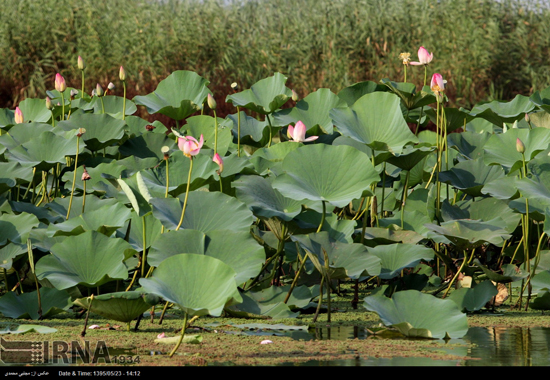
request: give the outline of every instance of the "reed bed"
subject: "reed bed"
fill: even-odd
[[[118,78],[119,67],[123,64],[128,75],[128,97],[153,91],[160,80],[176,70],[193,70],[208,79],[216,96],[222,100],[231,91],[230,84],[237,81],[242,89],[279,71],[288,77],[288,83],[301,97],[320,88],[329,88],[335,92],[356,82],[386,78],[403,82],[403,65],[399,57],[400,52],[410,52],[414,62],[419,46],[425,46],[435,57],[428,70],[442,73],[448,83],[447,92],[451,105],[469,107],[480,101],[507,100],[518,94],[527,95],[550,85],[550,64],[547,58],[550,44],[550,8],[520,0],[442,0],[438,1],[416,0],[224,0],[185,1],[171,0],[0,0],[0,96],[1,106],[12,108],[25,97],[45,97],[45,91],[52,88],[57,71],[67,78],[69,86],[80,88],[80,73],[77,67],[77,56],[82,56],[86,64],[86,87],[89,93],[99,83],[104,86]],[[422,86],[425,71],[420,67],[408,67],[408,81]]]

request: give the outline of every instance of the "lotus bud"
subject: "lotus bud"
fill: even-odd
[[[299,100],[299,97],[295,90],[292,90],[292,100],[296,102],[297,101]]]
[[[523,142],[518,138],[517,137],[516,144],[516,149],[519,153],[523,154],[525,151],[525,146]]]
[[[211,94],[208,94],[207,99],[208,106],[213,110],[215,110],[217,106],[217,104],[214,98]]]
[[[78,69],[82,70],[86,69],[84,68],[86,67],[84,62],[81,56],[78,56],[77,65]]]
[[[66,87],[66,83],[64,78],[58,72],[55,77],[55,89],[60,92],[61,92],[65,91]]]
[[[53,106],[51,99],[48,97],[47,96],[45,101],[46,103],[46,108],[50,110],[54,107]]]
[[[530,123],[530,118],[529,114],[525,113],[525,121],[528,123]]]
[[[119,75],[119,77],[121,81],[125,81],[126,78],[126,74],[124,69],[123,66],[120,66]]]
[[[20,108],[18,107],[16,107],[14,115],[14,120],[16,124],[19,124],[24,122],[24,119],[23,114]]]
[[[223,171],[223,160],[219,154],[217,153],[216,153],[213,158],[213,162],[214,162],[219,165],[218,175],[222,175],[221,174]]]
[[[104,91],[100,84],[98,83],[97,83],[95,91],[95,94],[100,97],[103,96],[104,92]]]
[[[115,86],[111,81],[108,85],[108,90],[113,91],[115,88]]]
[[[83,167],[83,173],[81,179],[82,181],[86,181],[91,179],[91,177],[87,171],[84,165]]]

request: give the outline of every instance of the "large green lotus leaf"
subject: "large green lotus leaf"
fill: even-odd
[[[387,86],[390,91],[400,97],[403,103],[403,104],[408,111],[416,108],[423,107],[436,102],[436,98],[432,92],[427,92],[428,88],[424,87],[420,92],[416,92],[416,87],[413,83],[395,82],[391,81],[388,79],[382,79],[380,82]]]
[[[66,237],[62,242],[55,243],[51,248],[51,255],[42,257],[36,264],[36,275],[38,279],[47,279],[58,289],[66,289],[75,285],[84,285],[90,287],[98,286],[115,279],[126,279],[129,275],[123,261],[137,253],[127,242],[119,238],[110,238],[96,231],[87,231],[79,235]]]
[[[52,202],[48,203],[44,206],[48,211],[49,209],[52,216],[60,216],[64,221],[67,217],[68,207],[70,201],[70,197],[61,198],[57,196]],[[112,205],[118,202],[116,199],[110,198],[101,198],[92,194],[88,194],[86,198],[86,209],[91,210],[100,208],[107,205]],[[69,219],[77,217],[82,213],[82,208],[80,203],[80,207],[76,207],[74,199],[72,204]]]
[[[545,112],[550,113],[550,87],[548,87],[544,89],[543,90],[534,92],[530,97],[530,100],[540,108],[544,110]]]
[[[391,228],[401,228],[410,231],[414,231],[419,234],[425,237],[429,234],[429,229],[425,225],[433,222],[433,219],[427,215],[419,211],[415,210],[409,210],[405,206],[405,211],[402,218],[400,214],[395,214],[394,216],[383,218],[378,219],[378,223],[380,227]]]
[[[5,184],[4,186],[15,187],[18,181],[15,180],[20,180],[24,182],[31,182],[33,177],[33,172],[32,167],[28,165],[24,166],[14,160],[13,162],[0,162],[0,180],[3,180]]]
[[[29,233],[32,229],[38,227],[40,223],[38,219],[35,215],[23,213],[17,215],[13,214],[4,213],[0,215],[0,246],[5,246],[9,241],[18,244],[26,244]]]
[[[534,310],[550,310],[550,292],[546,291],[536,297],[533,301],[529,303],[529,307]]]
[[[322,144],[316,144],[301,147],[292,152],[288,153],[283,162],[282,168],[285,172],[275,179],[272,185],[285,196],[298,200],[307,199],[314,201],[325,201],[336,207],[343,207],[353,200],[359,198],[369,189],[370,185],[381,180],[371,162],[365,154],[350,146],[334,146]]]
[[[341,99],[345,101],[348,106],[352,106],[356,101],[364,95],[378,91],[390,91],[390,89],[385,85],[370,81],[365,81],[356,83],[341,90],[338,95]]]
[[[99,114],[84,113],[71,116],[69,120],[60,121],[55,126],[67,130],[77,130],[82,127],[86,130],[81,139],[85,144],[88,149],[94,152],[114,144],[122,141],[125,135],[125,121],[118,119],[106,114]]]
[[[14,110],[11,110],[7,108],[0,108],[0,129],[4,129],[7,130],[10,128],[4,128],[15,125],[14,116]]]
[[[448,133],[464,127],[468,122],[474,119],[475,117],[459,109],[450,107],[444,107],[444,111],[446,124],[446,130]],[[426,114],[430,117],[431,121],[435,124],[437,119],[437,110],[431,108],[426,111]]]
[[[405,336],[411,337],[443,339],[449,337],[453,339],[463,337],[468,331],[467,315],[460,311],[456,303],[448,299],[442,299],[414,290],[407,290],[394,293],[391,299],[381,295],[369,296],[364,299],[364,306],[367,310],[376,312],[386,326],[396,327]]]
[[[246,136],[250,136],[251,139],[256,142],[260,142],[264,135],[264,129],[268,124],[266,120],[262,121],[256,119],[256,118],[249,116],[243,111],[238,114],[232,114],[227,116],[228,119],[232,121],[232,130],[234,137],[238,136],[239,130],[239,114],[240,116],[240,133],[241,143]]]
[[[278,297],[275,299],[270,299],[268,294],[266,298],[262,292],[252,293],[254,292],[241,292],[242,302],[238,304],[227,307],[226,310],[230,316],[240,317],[238,316],[248,317],[251,315],[256,316],[260,316],[274,320],[278,319],[295,318],[300,314],[296,312],[292,312],[290,305],[286,304]],[[280,287],[271,287],[267,289],[280,289]],[[310,299],[312,298],[310,293]]]
[[[481,310],[492,298],[498,294],[498,291],[491,281],[487,280],[478,284],[472,288],[461,288],[452,292],[449,298],[450,299],[457,303],[460,310],[464,312],[468,311],[472,312]]]
[[[42,122],[46,123],[50,120],[52,116],[51,111],[46,108],[46,103],[44,99],[27,98],[19,103],[19,107],[23,114],[24,120],[26,122]]]
[[[328,210],[327,211],[321,231],[326,231],[331,239],[333,240],[351,243],[353,240],[352,236],[355,231],[356,221],[349,219],[340,219],[337,214],[332,211]],[[322,218],[322,209],[315,211],[312,206],[306,203],[305,202],[306,210],[296,217],[294,220],[300,228],[304,229],[304,233],[309,232],[313,232],[317,230]]]
[[[183,222],[180,228],[198,230],[206,233],[209,231],[227,229],[234,231],[249,231],[251,225],[255,219],[252,213],[245,204],[238,200],[223,193],[216,192],[193,191],[189,193],[187,205]],[[178,198],[152,198],[150,202],[153,208],[153,215],[158,218],[167,229],[172,230],[176,228],[179,223],[181,216],[185,194],[181,194]]]
[[[8,191],[12,188],[16,186],[17,182],[13,179],[9,178],[2,178],[0,174],[0,194],[4,194],[3,193]]]
[[[525,146],[525,160],[529,161],[539,154],[539,153],[548,149],[550,144],[550,130],[544,128],[526,129],[512,128],[503,133],[493,134],[489,139],[485,145],[485,149],[484,162],[489,165],[497,164],[503,166],[507,171],[511,172],[522,167],[523,163],[522,154],[517,151],[516,146],[517,137],[521,140]]]
[[[459,201],[451,205],[446,199],[441,206],[441,214],[444,222],[460,219],[468,219],[485,221],[489,221],[499,217],[504,221],[502,227],[510,233],[514,232],[522,216],[509,207],[507,202],[493,197],[488,197],[477,200],[471,200]]]
[[[347,243],[340,241],[334,241],[325,230],[321,232],[305,235],[296,235],[292,236],[292,240],[298,242],[302,248],[308,252],[308,256],[312,261],[320,272],[324,272],[325,262],[325,252],[328,257],[329,272],[331,279],[347,279],[345,278],[357,279],[362,276],[376,276],[380,274],[381,267],[379,259],[370,253],[364,245],[357,243]]]
[[[25,166],[34,166],[38,170],[42,170],[47,171],[58,163],[66,164],[66,156],[75,156],[77,152],[77,143],[76,131],[69,133],[64,136],[48,131],[45,131],[35,136],[35,138],[26,142],[14,149],[10,150],[7,154],[10,160],[14,160]],[[84,148],[82,143],[78,150],[80,153]]]
[[[111,205],[106,205],[96,209],[91,209],[78,216],[69,219],[61,223],[50,224],[47,229],[52,232],[52,236],[65,235],[76,235],[86,231],[98,231],[110,237],[115,231],[126,224],[126,221],[130,219],[131,213],[130,209],[119,203]]]
[[[414,231],[404,230],[391,228],[373,227],[367,227],[365,230],[364,240],[365,238],[364,244],[369,247],[375,247],[379,245],[399,243],[412,244],[416,244],[425,238],[423,236]]]
[[[254,165],[258,174],[263,175],[268,173],[268,171],[277,174],[282,171],[281,166],[283,161],[287,154],[303,146],[303,144],[301,143],[289,141],[284,143],[271,145],[271,147],[257,149],[250,158],[250,162]]]
[[[523,214],[527,213],[525,202],[526,204],[526,198],[529,202],[529,211],[530,215],[538,220],[542,220],[542,216],[538,216],[535,214],[540,214],[544,215],[545,211],[550,205],[550,177],[546,175],[542,177],[537,177],[516,179],[516,187],[523,197],[510,202],[509,206],[515,210]]]
[[[529,113],[535,109],[535,104],[532,103],[528,97],[521,95],[517,95],[514,99],[508,102],[502,101],[494,101],[474,106],[469,113],[472,116],[485,119],[500,127],[505,123],[512,123],[523,118],[526,113]]]
[[[43,123],[32,122],[30,123],[24,123],[18,124],[11,128],[8,133],[6,133],[0,136],[0,153],[3,153],[5,149],[12,150],[20,146],[21,144],[26,143],[36,138],[36,136],[46,131],[55,132],[49,124]]]
[[[272,304],[280,302],[283,303],[291,287],[289,284],[284,286],[272,286],[257,292],[249,291],[241,294],[244,296],[248,296],[260,303],[267,304]],[[304,285],[295,287],[286,303],[291,310],[305,308],[309,306],[311,301],[318,293],[314,294],[311,289]],[[241,304],[233,306],[240,309]]]
[[[235,106],[243,107],[263,115],[267,115],[272,113],[278,109],[288,101],[292,96],[292,91],[285,86],[287,78],[280,73],[275,73],[273,76],[260,80],[251,86],[251,88],[238,93],[227,95],[226,102],[231,103]]]
[[[186,118],[201,109],[210,91],[207,87],[209,82],[194,72],[182,70],[177,70],[160,82],[154,92],[144,96],[136,96],[132,99],[136,105],[141,105],[145,106],[149,114],[159,113],[169,117],[175,120],[181,120]]]
[[[186,191],[190,165],[190,159],[184,156],[182,152],[176,150],[172,155],[168,164],[169,194],[172,196],[178,196]],[[216,172],[219,168],[208,155],[200,154],[193,158],[193,169],[191,173],[191,179],[190,190],[193,191],[208,184],[213,178]],[[158,166],[142,172],[143,181],[150,190],[152,197],[165,197],[167,176],[166,172],[167,168],[166,162],[162,161]]]
[[[513,264],[505,264],[501,266],[502,273],[495,272],[488,268],[484,265],[476,258],[474,262],[487,276],[489,280],[499,283],[509,283],[521,280],[527,278],[529,275],[529,273],[522,270],[517,266]]]
[[[215,126],[216,126],[214,117],[206,115],[200,115],[196,116],[193,116],[186,119],[187,124],[183,125],[180,134],[184,135],[195,136],[199,140],[200,135],[203,135],[204,141],[203,149],[211,148],[213,151],[215,147]],[[217,152],[223,157],[229,149],[233,139],[231,128],[231,122],[226,119],[217,118],[218,125],[217,148]],[[182,133],[184,129],[186,133]]]
[[[108,95],[100,98],[98,97],[93,97],[91,101],[87,105],[84,109],[87,110],[93,110],[94,114],[101,114],[105,113],[118,119],[122,119],[122,114],[123,108],[124,98],[118,96]],[[132,100],[126,99],[125,115],[133,115],[137,110],[136,106]]]
[[[36,291],[28,293],[28,292],[17,295],[13,292],[9,292],[0,298],[0,311],[5,317],[17,319],[30,319],[35,320],[47,318],[59,313],[66,311],[72,304],[70,295],[66,291],[43,287],[39,289],[40,295],[40,301],[42,316],[38,312],[38,295]]]
[[[387,156],[388,157],[383,160],[403,170],[411,170],[420,162],[434,151],[436,147],[423,143],[415,146],[411,145],[408,145],[404,147],[402,152]],[[376,164],[380,163],[377,156]]]
[[[297,103],[295,107],[276,111],[273,116],[275,125],[284,126],[297,123],[299,121],[303,122],[307,129],[308,134],[318,135],[322,132],[326,134],[333,134],[333,123],[328,111],[334,108],[342,108],[347,106],[345,102],[335,94],[328,89],[322,88],[308,95]]]
[[[501,247],[505,240],[512,236],[502,226],[506,225],[499,216],[489,221],[471,220],[457,220],[441,223],[441,225],[429,224],[424,225],[429,229],[437,234],[445,236],[448,239],[460,249],[472,249],[486,243],[490,243]]]
[[[414,143],[418,142],[418,138],[413,134],[406,123],[401,110],[399,97],[391,93],[379,92],[369,94],[365,95],[355,102],[353,106],[346,108],[337,108],[330,111],[330,115],[339,132],[343,135],[349,136],[358,141],[366,144],[374,150],[389,151],[395,154],[401,153],[404,146],[409,143]]]
[[[236,175],[257,174],[253,165],[250,161],[249,157],[245,156],[239,157],[236,151],[228,155],[223,157],[223,171],[221,175],[224,178]]]
[[[455,188],[473,197],[478,197],[482,196],[481,190],[483,189],[484,185],[492,181],[505,177],[504,169],[500,166],[496,165],[486,165],[483,159],[477,159],[473,160],[467,160],[461,161],[449,170],[440,172],[438,181],[452,185]]]
[[[57,329],[45,326],[39,325],[30,324],[22,325],[17,325],[14,329],[12,323],[4,327],[0,327],[0,334],[20,334],[29,332],[44,333],[52,333],[57,332]]]
[[[490,182],[484,185],[481,192],[486,195],[502,200],[507,200],[514,199],[519,197],[519,193],[517,189],[516,184],[518,178],[514,176],[506,176],[508,177],[503,177]]]
[[[167,301],[175,304],[190,316],[202,316],[207,315],[220,316],[225,306],[230,306],[232,304],[242,302],[235,280],[235,273],[232,268],[218,259],[209,256],[193,254],[179,254],[162,261],[149,278],[141,278],[139,282],[145,291],[157,295]]]
[[[28,249],[26,244],[21,244],[9,243],[0,249],[0,267],[7,270],[12,269],[13,261],[20,257],[24,254],[27,255]]]
[[[157,120],[151,122],[138,116],[126,116],[125,120],[126,124],[125,130],[130,138],[133,138],[137,136],[148,134],[156,134],[165,135],[169,130],[161,121]],[[148,126],[152,126],[154,127],[152,131],[147,129]]]
[[[460,133],[453,133],[448,136],[448,146],[457,150],[460,154],[458,157],[459,160],[470,159],[474,160],[482,157],[484,153],[484,146],[491,136],[491,133],[486,132],[478,133],[469,131],[465,131]]]
[[[163,146],[167,146],[171,150],[178,148],[174,139],[169,137],[164,134],[154,133],[145,133],[126,140],[119,148],[120,153],[126,156],[134,156],[142,158],[153,157],[157,158],[158,160],[162,160],[164,156],[162,149]]]
[[[382,279],[385,280],[391,279],[399,275],[402,269],[414,267],[423,260],[429,262],[434,259],[434,253],[433,249],[425,247],[421,245],[397,243],[398,244],[381,245],[368,249],[369,253],[374,255],[380,259],[381,271],[378,276]]]
[[[138,291],[121,292],[111,293],[94,296],[92,301],[91,297],[81,298],[74,301],[75,305],[83,307],[91,312],[96,313],[106,318],[128,323],[135,319],[156,304],[159,300],[158,296]]]
[[[141,217],[137,213],[132,212],[128,223],[130,223],[128,236],[127,240],[135,250],[139,252],[144,250],[144,243],[146,244],[146,248],[150,247],[162,233],[162,223],[150,213]],[[127,225],[121,230],[117,231],[117,237],[125,238],[124,237],[128,228]],[[144,240],[144,232],[145,234],[145,243]]]
[[[286,221],[290,221],[302,211],[302,203],[292,198],[285,197],[277,190],[272,187],[270,179],[259,176],[241,176],[239,179],[232,182],[232,186],[236,189],[236,197],[248,206],[256,216],[266,218],[276,217]]]
[[[204,233],[200,231],[187,229],[181,230],[175,231],[168,231],[159,236],[152,245],[147,258],[148,263],[152,266],[159,266],[162,261],[177,254],[186,253],[202,254],[217,258],[233,268],[236,273],[235,281],[240,284],[258,275],[266,258],[264,249],[252,236],[248,231],[236,232],[225,230],[211,231]]]

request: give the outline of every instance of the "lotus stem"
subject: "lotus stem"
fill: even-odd
[[[75,159],[75,163],[73,175],[73,180],[71,192],[68,209],[66,217],[66,219],[69,219],[72,203],[74,192],[76,180],[76,174],[78,162],[78,158],[79,146],[80,136],[77,136],[77,147]]]
[[[403,190],[402,198],[401,215],[401,228],[404,228],[404,214],[405,204],[407,199],[408,187],[410,175],[410,170],[408,170],[406,175],[405,184]]]
[[[216,110],[214,109],[213,111],[215,123],[215,138],[214,151],[214,155],[217,154],[218,138],[218,123],[217,119]]]
[[[271,121],[269,117],[269,115],[266,115],[267,120],[269,125],[269,140],[268,147],[270,147],[272,142],[272,126]]]
[[[322,205],[323,209],[321,219],[321,221],[316,232],[319,233],[321,230],[325,220],[326,209],[326,205],[325,201],[322,201]]]
[[[141,278],[145,277],[145,273],[146,255],[147,246],[146,237],[146,223],[145,216],[142,216],[142,224],[143,244],[143,248],[141,264]]]
[[[62,111],[61,120],[64,120],[65,118],[65,107],[64,94],[65,93],[61,92],[62,106]]]
[[[240,142],[240,133],[241,123],[240,108],[241,107],[237,106],[237,118],[238,122],[237,131],[237,143],[238,151],[237,149],[238,157],[242,156],[241,155]]]
[[[122,81],[123,85],[123,107],[122,120],[125,120],[126,102],[126,93],[127,91],[126,86],[126,82],[124,81]]]
[[[325,277],[326,276],[322,275],[321,281],[319,289],[320,292],[318,305],[317,306],[315,314],[312,321],[314,323],[316,322],[319,314],[322,302],[323,296],[323,288]]]
[[[188,317],[188,313],[184,313],[184,320],[180,337],[176,345],[173,349],[169,355],[170,359],[172,357],[179,347],[180,346],[185,334],[185,332],[187,325]]]
[[[176,228],[176,230],[179,230],[183,222],[184,217],[187,204],[190,187],[192,168],[193,170],[193,159],[191,155],[190,160],[190,167],[188,175],[187,186],[182,212],[181,217],[179,223]]]
[[[298,259],[298,261],[296,262],[300,264],[292,283],[290,288],[285,298],[284,303],[286,304],[288,301],[297,283],[300,274],[305,266],[306,261],[307,259],[307,255],[304,255],[303,260],[300,256],[299,250],[298,248],[298,244],[295,245],[297,245]]]

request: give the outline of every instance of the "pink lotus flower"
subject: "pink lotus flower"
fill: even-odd
[[[66,91],[65,90],[67,86],[65,80],[58,72],[55,77],[55,89],[60,92]]]
[[[24,119],[23,114],[19,107],[16,107],[14,115],[14,120],[16,124],[19,124],[24,122]]]
[[[306,127],[301,121],[298,121],[294,127],[291,125],[288,126],[288,131],[287,131],[289,138],[290,138],[294,141],[299,142],[308,142],[316,140],[320,136],[312,136],[307,138],[305,137],[307,128]]]
[[[265,344],[269,344],[274,343],[270,340],[264,340],[259,343],[263,345]]]
[[[432,77],[431,84],[430,86],[432,91],[437,94],[444,91],[445,89],[445,85],[446,81],[442,79],[442,75],[438,73],[434,73]]]
[[[219,166],[218,174],[221,174],[223,171],[223,160],[219,154],[217,153],[216,153],[213,158],[213,162],[217,163]]]
[[[433,59],[433,53],[429,53],[423,46],[419,48],[418,52],[419,62],[410,62],[410,65],[426,65],[430,63]]]
[[[195,138],[191,136],[179,137],[178,140],[178,148],[182,151],[185,156],[190,158],[198,154],[204,143],[204,139],[202,133],[200,137],[200,142],[195,139]]]
[[[162,333],[157,335],[157,339],[161,339],[165,338],[165,334],[164,332]]]

